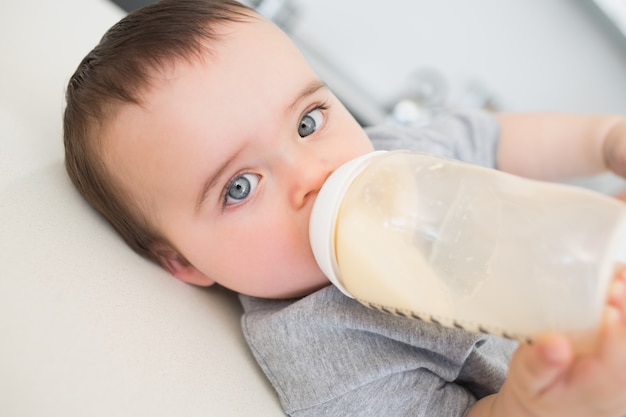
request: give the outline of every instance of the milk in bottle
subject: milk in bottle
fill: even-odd
[[[415,152],[395,151],[372,153],[351,161],[333,173],[318,195],[311,217],[310,234],[314,254],[323,271],[340,290],[364,304],[382,311],[437,323],[524,340],[546,331],[567,332],[574,336],[591,332],[598,326],[606,300],[609,285],[617,264],[626,260],[626,205],[609,197],[574,186],[528,180],[495,170]]]

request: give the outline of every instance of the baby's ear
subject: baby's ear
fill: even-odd
[[[215,282],[178,254],[170,253],[164,254],[159,254],[159,259],[162,266],[178,279],[190,284],[207,287],[215,284]]]

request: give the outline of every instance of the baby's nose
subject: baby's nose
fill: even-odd
[[[307,158],[303,161],[301,161],[295,167],[291,181],[292,185],[290,191],[290,200],[292,205],[296,208],[300,208],[309,204],[309,200],[314,199],[317,194],[326,180],[334,170],[333,166],[327,159],[321,158]]]

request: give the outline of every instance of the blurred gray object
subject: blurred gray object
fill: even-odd
[[[618,35],[622,38],[622,41],[626,42],[626,0],[592,0],[591,2],[599,11],[602,14],[611,22]]]
[[[125,11],[128,12],[142,7],[152,3],[154,3],[158,0],[110,0],[116,4]]]

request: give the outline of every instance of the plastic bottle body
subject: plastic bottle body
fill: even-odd
[[[347,293],[367,305],[386,311],[452,326],[524,339],[545,331],[586,332],[596,327],[600,319],[615,266],[626,254],[626,210],[622,204],[598,193],[571,186],[527,180],[497,171],[418,153],[396,151],[372,157],[346,188],[337,212],[334,239],[338,284]]]

